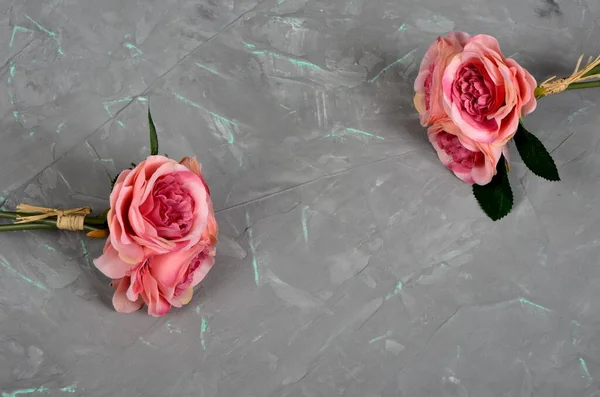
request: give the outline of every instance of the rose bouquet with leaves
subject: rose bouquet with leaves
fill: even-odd
[[[536,175],[551,181],[560,181],[559,174],[552,158],[539,139],[524,127],[524,117],[535,110],[538,99],[567,90],[600,87],[600,58],[592,59],[581,69],[582,56],[571,76],[559,79],[553,77],[538,86],[534,77],[514,60],[504,56],[496,39],[487,35],[471,36],[463,32],[452,32],[443,37],[439,37],[429,48],[422,62],[414,87],[415,91],[414,104],[419,114],[422,126],[428,127],[428,137],[442,163],[460,179],[473,185],[473,193],[483,211],[493,220],[499,220],[508,214],[513,206],[513,196],[508,177],[509,167],[508,143],[513,140],[523,162]]]
[[[158,142],[156,130],[149,110],[148,115],[150,131],[151,155],[138,164],[132,164],[132,168],[123,171],[114,179],[110,199],[110,208],[99,215],[91,216],[91,209],[87,207],[63,210],[20,204],[15,212],[0,211],[0,218],[8,219],[10,223],[0,225],[0,231],[29,230],[58,230],[85,231],[89,237],[107,238],[103,254],[94,261],[95,266],[111,280],[114,288],[113,305],[117,311],[127,313],[135,311],[146,305],[150,315],[159,316],[166,314],[172,306],[179,307],[190,302],[194,287],[200,283],[214,264],[218,230],[208,187],[203,177],[200,164],[193,158],[187,157],[178,162],[165,156],[158,155]]]

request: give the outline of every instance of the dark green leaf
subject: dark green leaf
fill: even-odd
[[[119,172],[114,178],[114,179],[111,180],[111,193],[114,188],[114,186],[120,174]]]
[[[157,155],[159,150],[158,143],[158,139],[156,129],[151,115],[150,108],[148,108],[148,116],[150,135],[150,154],[153,155]]]
[[[513,195],[508,178],[506,162],[503,155],[497,165],[497,172],[489,184],[483,186],[475,184],[473,186],[473,193],[483,211],[494,221],[501,219],[511,211],[513,204]]]
[[[559,181],[560,179],[557,168],[551,156],[543,145],[539,139],[525,129],[522,124],[519,124],[518,130],[514,137],[514,140],[518,151],[525,165],[536,175],[551,181]]]

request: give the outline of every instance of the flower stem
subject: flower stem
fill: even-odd
[[[570,84],[567,88],[567,90],[575,90],[580,89],[591,88],[600,87],[600,79],[595,81],[582,82],[574,83]]]
[[[34,223],[27,223],[23,224],[0,224],[0,232],[11,231],[16,231],[37,230],[57,230],[55,225],[48,224]]]
[[[85,219],[85,224],[90,225],[103,226],[107,224],[107,219],[106,215],[99,215],[97,216],[87,216]]]
[[[571,83],[565,90],[576,90],[583,89],[600,87],[600,79],[599,80]],[[545,97],[551,95],[547,93],[545,89],[541,87],[537,87],[534,92],[534,94],[537,100]]]
[[[56,230],[56,219],[43,219],[34,222],[19,224],[0,224],[0,232],[5,231],[28,230],[34,230],[38,229],[43,230]],[[0,211],[0,219],[16,219],[18,215],[27,216],[32,214],[21,214],[16,212]],[[93,231],[101,230],[102,229],[88,224],[84,224],[84,231],[88,232]]]

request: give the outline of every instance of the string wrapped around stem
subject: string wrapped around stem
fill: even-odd
[[[600,55],[596,58],[590,57],[586,65],[583,69],[579,69],[582,63],[584,55],[581,55],[571,76],[564,78],[558,78],[554,76],[543,82],[536,90],[536,97],[540,98],[541,97],[560,93],[568,89],[576,88],[574,85],[592,80],[600,79],[600,70],[594,70],[600,66]]]
[[[20,204],[16,207],[20,215],[17,215],[15,224],[21,224],[34,222],[48,218],[56,217],[56,227],[61,230],[78,231],[84,230],[85,217],[93,212],[89,207],[85,207],[63,210],[41,207],[24,204]],[[31,214],[33,215],[22,215],[23,213]]]

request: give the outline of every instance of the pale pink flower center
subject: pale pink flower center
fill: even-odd
[[[476,120],[480,122],[484,120],[486,115],[492,111],[494,88],[493,82],[487,76],[487,79],[475,65],[465,65],[457,72],[458,78],[454,81],[453,94],[455,103],[460,103],[463,109]]]
[[[193,280],[193,275],[200,265],[201,265],[204,254],[203,251],[196,256],[191,260],[189,267],[184,277],[182,282],[177,285],[174,292],[174,296],[177,297],[181,296],[190,286]]]
[[[448,133],[443,131],[436,135],[436,141],[438,145],[447,155],[452,157],[454,163],[459,164],[467,169],[471,169],[478,163],[484,159],[483,153],[479,152],[473,152],[463,146],[460,142],[457,136]]]
[[[179,238],[186,235],[189,231],[193,223],[194,201],[188,190],[184,189],[181,177],[177,174],[168,174],[158,178],[152,191],[153,205],[149,214],[145,215],[153,223],[157,231],[158,236],[169,239]]]

